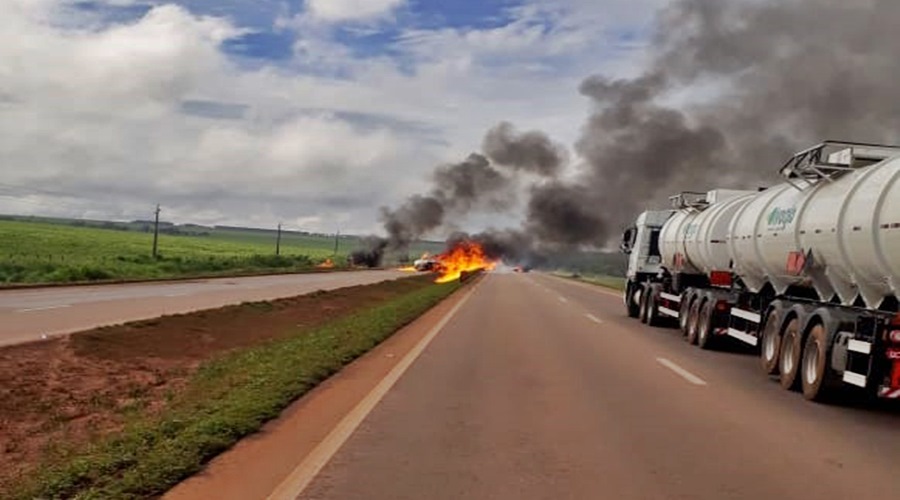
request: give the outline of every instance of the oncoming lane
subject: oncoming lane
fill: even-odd
[[[99,326],[217,307],[248,301],[268,300],[355,285],[369,284],[408,275],[397,271],[358,271],[210,279],[183,281],[5,290],[0,290],[0,346],[39,339],[43,336],[73,332]]]

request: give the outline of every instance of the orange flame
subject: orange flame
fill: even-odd
[[[476,242],[465,240],[456,245],[448,251],[436,257],[438,264],[436,271],[441,275],[434,281],[437,283],[446,283],[460,278],[463,272],[471,272],[481,270],[492,270],[497,263],[487,257],[482,246]]]
[[[326,260],[316,266],[317,268],[324,269],[328,269],[333,268],[335,267],[333,262],[331,258],[327,258]]]
[[[407,266],[398,268],[397,267],[397,271],[410,272],[417,272],[417,269],[413,266]]]

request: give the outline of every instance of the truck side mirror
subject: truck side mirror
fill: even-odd
[[[620,250],[625,254],[630,254],[632,250],[632,244],[634,229],[630,228],[624,232],[622,240],[620,244]]]

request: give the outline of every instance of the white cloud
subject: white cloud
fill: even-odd
[[[598,9],[587,0],[568,0],[565,8],[534,4],[518,11],[508,25],[489,29],[407,30],[393,48],[399,57],[360,57],[335,40],[327,23],[295,18],[297,56],[286,64],[248,68],[239,65],[223,52],[220,44],[245,32],[230,20],[197,15],[175,5],[159,5],[137,20],[107,26],[88,16],[73,21],[72,11],[51,0],[15,0],[0,20],[0,154],[0,211],[100,217],[142,218],[156,202],[162,202],[170,219],[206,223],[271,225],[276,220],[294,221],[311,230],[369,231],[377,228],[378,209],[426,188],[426,179],[436,162],[457,161],[479,146],[483,132],[502,119],[524,128],[541,128],[564,142],[573,143],[589,109],[576,90],[581,78],[600,69],[623,75],[636,65],[633,50],[622,51],[604,25],[583,21]],[[318,11],[319,21],[368,20],[393,12],[402,1],[309,1],[307,15]]]
[[[221,19],[194,16],[178,6],[156,6],[138,21],[95,29],[74,29],[55,27],[51,8],[21,11],[0,21],[0,31],[18,33],[0,45],[0,95],[4,103],[0,121],[0,154],[4,183],[21,189],[7,188],[0,199],[0,211],[61,212],[77,215],[94,214],[99,207],[110,216],[133,217],[157,200],[168,206],[168,215],[190,220],[197,213],[218,214],[219,220],[254,220],[260,213],[279,218],[298,217],[308,221],[364,207],[368,214],[354,226],[358,231],[370,228],[375,218],[372,206],[395,189],[409,187],[380,174],[387,165],[400,175],[412,162],[417,146],[387,127],[357,125],[332,113],[299,111],[313,101],[294,100],[295,92],[302,93],[303,81],[269,70],[241,71],[220,51],[219,42],[242,32]],[[242,111],[236,119],[218,120],[184,114],[184,103],[195,100],[210,103],[220,102]],[[58,202],[34,188],[72,195]],[[19,194],[20,201],[10,201],[10,193]]]
[[[403,4],[406,0],[306,0],[306,6],[309,14],[315,19],[328,22],[366,21],[386,16]]]

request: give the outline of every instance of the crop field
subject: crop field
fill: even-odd
[[[329,257],[339,267],[346,266],[346,255],[360,247],[361,239],[345,235],[339,238],[335,255],[335,237],[286,232],[282,234],[280,256],[275,255],[275,233],[265,231],[211,228],[201,235],[159,234],[159,259],[151,258],[153,234],[125,226],[110,228],[76,226],[60,223],[0,220],[0,284],[69,282],[111,280],[168,278],[188,276],[310,270]],[[439,245],[431,244],[430,248],[414,247],[411,252],[439,249]]]

